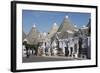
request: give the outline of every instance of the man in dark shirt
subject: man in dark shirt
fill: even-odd
[[[80,36],[78,41],[79,47],[79,52],[78,57],[81,57],[82,49],[82,38]]]

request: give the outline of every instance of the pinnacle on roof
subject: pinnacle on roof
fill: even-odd
[[[35,24],[31,27],[35,28],[37,26]]]
[[[68,19],[70,17],[66,15],[65,18]]]
[[[57,26],[57,24],[55,23],[52,25]]]
[[[74,24],[74,27],[77,28],[77,26],[78,25]]]
[[[45,32],[43,32],[43,36],[46,36],[48,34]]]
[[[58,28],[58,27],[57,23],[53,23],[53,25],[52,29]]]
[[[87,26],[84,25],[81,27],[85,28]]]

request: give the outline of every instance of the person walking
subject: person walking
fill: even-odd
[[[65,51],[65,55],[67,58],[69,54],[68,45],[68,40],[66,40],[65,42],[66,44]]]
[[[82,51],[82,38],[80,36],[78,41],[79,47],[79,52],[78,57],[81,57]]]

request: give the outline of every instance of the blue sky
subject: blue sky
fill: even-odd
[[[74,24],[75,24],[79,27],[83,27],[82,26],[87,24],[89,19],[90,17],[91,19],[91,14],[89,13],[83,13],[69,12],[57,12],[45,11],[41,11],[27,10],[23,10],[22,13],[22,19],[23,29],[25,33],[28,33],[31,29],[34,24],[35,24],[37,29],[42,32],[48,32],[52,26],[54,22],[55,23],[56,22],[59,27],[63,21],[64,17],[67,16],[68,16],[70,21]]]

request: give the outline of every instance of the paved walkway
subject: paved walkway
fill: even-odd
[[[32,55],[28,58],[24,57],[23,60],[24,63],[33,62],[40,62],[53,61],[62,61],[75,60],[82,60],[78,58],[78,59],[73,58],[71,57],[59,56],[36,56]]]

